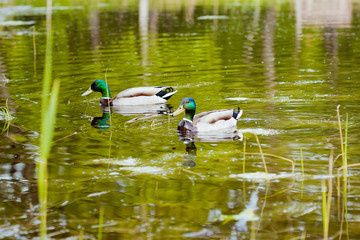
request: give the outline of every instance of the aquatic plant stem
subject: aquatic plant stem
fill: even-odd
[[[109,169],[111,157],[111,153],[112,137],[112,132],[110,128],[109,144],[108,159],[108,169],[107,169],[109,173]],[[108,97],[108,109],[110,114],[108,115],[110,116],[109,121],[110,127],[112,123],[111,113],[110,100]],[[108,86],[107,77],[107,70],[106,68],[105,77],[105,81],[107,86]],[[107,87],[107,96],[110,96],[109,87]]]
[[[49,95],[52,76],[52,49],[53,45],[52,22],[52,0],[47,0],[46,19],[46,28],[47,32],[46,39],[46,48],[45,61],[44,76],[43,81],[42,96],[43,94],[42,101],[42,117],[44,117],[47,107],[48,98],[46,97]]]
[[[303,152],[301,147],[300,152],[300,161],[301,167],[302,177],[304,177],[305,176],[304,171],[304,167],[303,156]],[[301,182],[301,199],[303,198],[303,194],[304,182],[304,178]]]
[[[268,156],[284,160],[285,161],[287,161],[291,163],[292,167],[292,172],[294,175],[295,167],[295,162],[293,160],[280,156],[268,153],[257,153],[247,152],[247,155],[259,155]]]
[[[244,137],[243,148],[243,173],[247,172],[246,171],[246,137]],[[245,181],[243,181],[243,192],[244,202],[246,202],[246,196],[245,185]]]
[[[338,105],[337,108],[337,116],[339,128],[340,141],[341,149],[341,153],[342,151],[341,155],[343,160],[342,163],[343,164],[342,167],[344,167],[344,151],[343,140],[342,129],[340,115],[340,105]],[[340,197],[340,177],[338,174],[338,197]]]
[[[40,160],[37,166],[37,172],[38,186],[40,209],[40,220],[41,218],[40,235],[41,239],[46,239],[46,221],[47,195],[48,183],[47,166],[47,162],[50,152],[53,135],[55,123],[57,106],[57,99],[59,91],[60,86],[60,82],[57,80],[55,80],[53,86],[51,97],[49,103],[48,110],[42,119],[42,124],[40,138]]]
[[[346,229],[347,239],[349,239],[349,226],[347,217],[348,217],[347,198],[347,193],[348,181],[347,174],[348,170],[347,155],[347,151],[348,133],[348,114],[346,113],[345,132],[344,154],[344,177],[344,195],[343,193],[344,201],[343,199],[344,205],[344,216],[346,224]]]
[[[301,164],[302,176],[304,176],[304,167],[303,156],[303,152],[301,148],[300,151],[300,160]]]
[[[328,174],[329,172],[328,186],[327,203],[326,216],[326,220],[327,228],[326,226],[327,232],[326,236],[328,239],[329,233],[328,234],[329,229],[330,219],[331,206],[332,198],[333,180],[333,149],[331,149],[331,152],[329,158],[329,165]]]
[[[325,240],[328,239],[328,231],[327,214],[327,209],[326,192],[326,187],[325,180],[322,180],[322,186],[321,190],[322,194],[322,206],[323,224],[323,235]]]
[[[344,159],[343,165],[344,167],[344,179],[347,178],[347,169],[348,171],[347,165],[348,167],[347,158],[347,150],[348,134],[348,115],[346,112],[345,132],[345,136],[344,149],[343,157],[344,155],[343,159]]]
[[[262,159],[264,167],[265,173],[268,174],[267,168],[263,152],[262,151],[261,145],[260,143],[257,135],[255,135],[259,148],[259,149]]]
[[[247,172],[246,171],[246,164],[245,166],[246,162],[246,137],[244,137],[243,146],[243,173]]]
[[[250,238],[251,240],[255,240],[256,238],[256,223],[255,221],[251,221],[251,227]]]
[[[338,105],[337,108],[337,115],[339,127],[340,136],[340,140],[342,153],[342,157],[343,161],[341,169],[343,170],[343,205],[341,213],[341,221],[340,238],[339,236],[340,240],[342,235],[343,222],[345,219],[346,223],[346,233],[348,237],[348,226],[347,215],[348,211],[347,206],[347,172],[348,168],[347,159],[347,144],[348,124],[348,114],[346,114],[345,131],[345,142],[343,139],[341,122],[340,115],[340,105]],[[340,184],[339,169],[338,172],[338,196],[340,196]]]
[[[97,238],[98,240],[102,240],[103,225],[104,217],[104,208],[105,207],[101,206],[99,212],[99,223],[98,234]]]
[[[268,197],[270,183],[268,180],[266,183],[266,189],[264,198],[261,210],[260,215],[258,222],[256,234],[259,231],[263,217],[264,213],[264,211]],[[258,185],[257,192],[259,188],[259,187]],[[256,239],[255,237],[254,239]]]
[[[36,39],[35,35],[36,27],[34,26],[32,26],[33,32],[33,54],[34,70],[34,76],[36,76],[36,66],[37,56],[36,43]]]
[[[10,126],[11,115],[8,104],[8,99],[6,99],[6,102],[5,107],[0,107],[0,109],[3,113],[4,117],[4,122],[5,120],[3,128],[1,130],[0,135],[4,133],[6,130],[7,132]]]
[[[41,116],[40,143],[40,161],[36,164],[37,174],[38,192],[40,208],[40,239],[44,240],[47,239],[47,234],[46,230],[47,222],[47,208],[48,186],[48,182],[47,161],[50,153],[54,129],[56,117],[57,106],[57,102],[60,86],[60,81],[56,80],[54,81],[50,98],[48,99],[52,77],[52,45],[53,39],[51,22],[52,8],[52,0],[47,0],[46,21],[47,19],[46,26],[47,31],[46,46],[45,61],[43,83],[42,93]]]
[[[341,149],[343,162],[344,172],[344,178],[345,178],[347,171],[346,165],[347,167],[346,156],[344,146],[344,142],[343,138],[342,127],[340,115],[340,105],[338,105],[337,108],[337,115],[339,128],[340,138]],[[347,130],[346,131],[347,133]]]

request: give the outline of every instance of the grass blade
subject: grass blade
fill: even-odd
[[[264,155],[262,150],[261,145],[260,143],[257,135],[255,135],[259,148],[259,149],[262,159],[264,167],[265,173],[268,174],[266,163]]]

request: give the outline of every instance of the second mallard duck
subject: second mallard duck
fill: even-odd
[[[104,80],[98,79],[93,82],[88,90],[80,96],[85,96],[93,92],[100,92],[102,95],[100,102],[103,106],[123,105],[145,105],[165,103],[171,96],[177,92],[171,87],[157,86],[159,87],[139,87],[131,88],[124,90],[119,93],[113,98],[111,96],[110,90],[108,86]]]
[[[203,112],[199,114],[195,115],[196,105],[194,99],[187,97],[183,98],[178,109],[171,116],[175,116],[185,111],[185,117],[181,121],[178,126],[178,130],[184,132],[207,132],[225,129],[232,128],[236,128],[237,122],[241,116],[243,111],[238,108],[236,109],[226,109]]]

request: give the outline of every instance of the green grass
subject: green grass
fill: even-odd
[[[55,125],[59,91],[60,87],[60,80],[55,80],[53,84],[50,97],[49,96],[52,79],[52,54],[53,38],[51,22],[52,0],[47,0],[47,13],[46,17],[47,21],[47,30],[46,49],[44,73],[42,93],[41,121],[40,138],[40,159],[36,166],[37,170],[38,193],[40,208],[40,239],[47,239],[47,234],[46,230],[47,226],[47,208],[48,186],[48,182],[47,163],[50,153],[52,142]]]

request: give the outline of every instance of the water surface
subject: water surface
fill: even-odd
[[[331,198],[329,238],[358,239],[360,178],[356,167],[350,168],[348,175],[348,190],[344,198],[343,181],[338,195],[336,178],[328,177],[330,155],[334,159],[342,152],[336,110],[339,104],[343,125],[346,112],[349,118],[348,143],[348,164],[358,163],[359,152],[360,52],[360,5],[355,1],[334,1],[321,3],[317,1],[178,1],[55,1],[53,11],[54,46],[53,78],[62,80],[53,148],[49,159],[47,229],[49,237],[56,239],[97,239],[100,214],[104,219],[102,230],[104,239],[175,239],[204,237],[226,239],[319,239],[323,238],[322,185],[324,181]],[[45,7],[38,1],[1,1],[0,6],[0,106],[5,106],[7,100],[12,117],[10,129],[0,136],[1,239],[33,239],[39,236],[39,208],[35,166],[39,152],[40,108],[46,34]],[[163,115],[142,119],[143,115],[114,112],[111,116],[99,106],[99,93],[81,97],[93,80],[106,78],[113,94],[130,87],[168,85],[179,91],[168,102],[169,109],[176,109],[183,97],[194,97],[198,112],[238,106],[245,111],[237,126],[240,139],[215,135],[212,139],[198,138],[192,143],[182,141],[175,130],[182,117]],[[256,135],[263,151],[269,174],[266,175]],[[339,156],[334,165],[334,174],[341,166],[342,160]],[[300,148],[304,159],[304,177],[300,165]],[[0,113],[1,127],[5,117]],[[291,163],[285,159],[294,160],[294,170]]]

